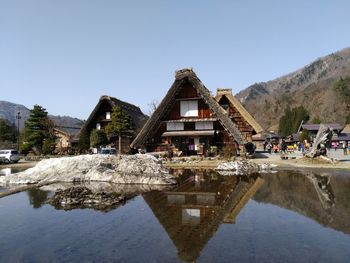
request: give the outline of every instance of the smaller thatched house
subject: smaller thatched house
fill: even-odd
[[[130,149],[130,144],[142,127],[147,119],[147,116],[143,114],[139,107],[134,105],[117,99],[113,97],[107,96],[101,96],[97,104],[84,124],[81,130],[86,131],[89,135],[93,129],[104,130],[111,121],[111,117],[113,105],[119,107],[130,116],[134,129],[127,134],[129,135],[122,136],[122,152],[128,152]],[[118,145],[118,136],[114,136],[109,138],[111,144]]]
[[[232,89],[217,89],[217,94],[215,98],[221,107],[225,109],[229,117],[237,126],[240,131],[244,136],[247,141],[252,142],[253,135],[260,133],[263,131],[262,127],[258,123],[243,106],[232,94]]]

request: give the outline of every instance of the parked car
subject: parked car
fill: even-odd
[[[101,154],[108,154],[113,155],[117,153],[117,150],[114,148],[102,148],[101,150]]]
[[[8,150],[0,150],[0,162],[7,163],[17,163],[19,161],[20,157],[20,156],[17,150],[10,149]]]

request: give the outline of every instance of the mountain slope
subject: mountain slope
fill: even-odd
[[[17,124],[16,116],[17,112],[20,112],[21,119],[20,120],[20,126],[21,130],[24,126],[24,123],[27,119],[29,116],[29,109],[27,108],[23,105],[5,101],[0,101],[0,118],[8,120],[11,123],[15,123]],[[75,118],[67,116],[59,116],[49,115],[49,118],[54,122],[55,126],[65,128],[79,128],[83,125],[83,121],[77,118]]]
[[[283,113],[284,109],[288,106],[292,107],[303,106],[309,111],[311,118],[318,117],[324,122],[337,122],[344,124],[347,111],[345,103],[341,102],[339,95],[333,88],[333,83],[343,77],[350,76],[350,47],[327,56],[320,58],[308,65],[294,72],[271,81],[254,84],[235,95],[263,127],[265,130],[271,127],[275,127]]]

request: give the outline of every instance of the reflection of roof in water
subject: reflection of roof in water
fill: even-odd
[[[151,192],[143,194],[145,200],[159,221],[166,231],[176,247],[178,251],[179,259],[187,261],[195,261],[204,247],[222,223],[233,223],[240,211],[255,192],[262,185],[262,178],[255,176],[248,177],[238,176],[227,177],[217,176],[217,179],[209,178],[205,174],[200,179],[200,183],[193,181],[188,181],[172,191],[162,192]],[[211,198],[215,196],[215,201]]]

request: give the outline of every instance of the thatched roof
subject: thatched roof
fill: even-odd
[[[190,83],[197,91],[199,95],[208,105],[214,115],[228,133],[238,144],[242,145],[247,142],[244,137],[239,130],[235,124],[230,120],[225,111],[212,96],[210,92],[203,84],[196,75],[192,69],[183,69],[176,72],[175,79],[173,84],[160,104],[150,118],[146,123],[140,132],[131,145],[132,148],[138,148],[143,146],[147,140],[152,137],[155,133],[163,117],[167,114],[171,107],[168,106],[172,105],[175,101],[177,96],[180,91],[185,84]]]
[[[129,103],[120,100],[110,96],[109,96],[104,95],[100,97],[99,101],[84,124],[81,130],[83,130],[90,126],[91,123],[98,111],[104,102],[107,102],[111,107],[115,106],[119,106],[122,110],[128,113],[132,120],[135,126],[135,131],[137,132],[141,129],[147,118],[147,116],[143,114],[140,108],[139,107]]]
[[[259,133],[263,131],[263,129],[251,115],[243,106],[238,100],[238,99],[233,96],[232,91],[231,89],[217,89],[217,94],[215,98],[218,103],[222,97],[225,96],[229,101],[237,110],[248,123],[255,131],[257,133]]]
[[[307,129],[309,131],[318,131],[320,128],[320,124],[304,124],[302,123],[300,127],[298,132],[299,132],[304,129]],[[332,129],[335,130],[339,131],[342,130],[343,127],[338,123],[324,123],[326,124],[322,124],[323,125]]]
[[[222,223],[234,223],[237,216],[246,203],[251,199],[262,184],[263,180],[256,175],[252,175],[248,180],[241,177],[234,177],[228,176],[222,177],[218,175],[219,179],[215,184],[212,182],[208,184],[204,182],[199,188],[195,186],[193,181],[185,183],[185,187],[179,186],[181,190],[180,195],[184,196],[194,194],[203,194],[202,191],[214,193],[216,203],[199,205],[196,201],[187,201],[181,204],[173,203],[169,204],[168,197],[171,193],[176,194],[178,190],[176,189],[165,192],[154,191],[143,194],[143,197],[159,222],[163,227],[178,250],[178,255],[181,260],[188,262],[194,262],[199,256],[201,252],[208,242],[214,235]],[[191,208],[202,209],[208,213],[201,214],[200,220],[197,225],[184,224],[183,219],[183,213],[186,208]],[[215,194],[219,192],[222,196]]]
[[[348,124],[343,128],[342,133],[349,134],[350,134],[350,124]]]

